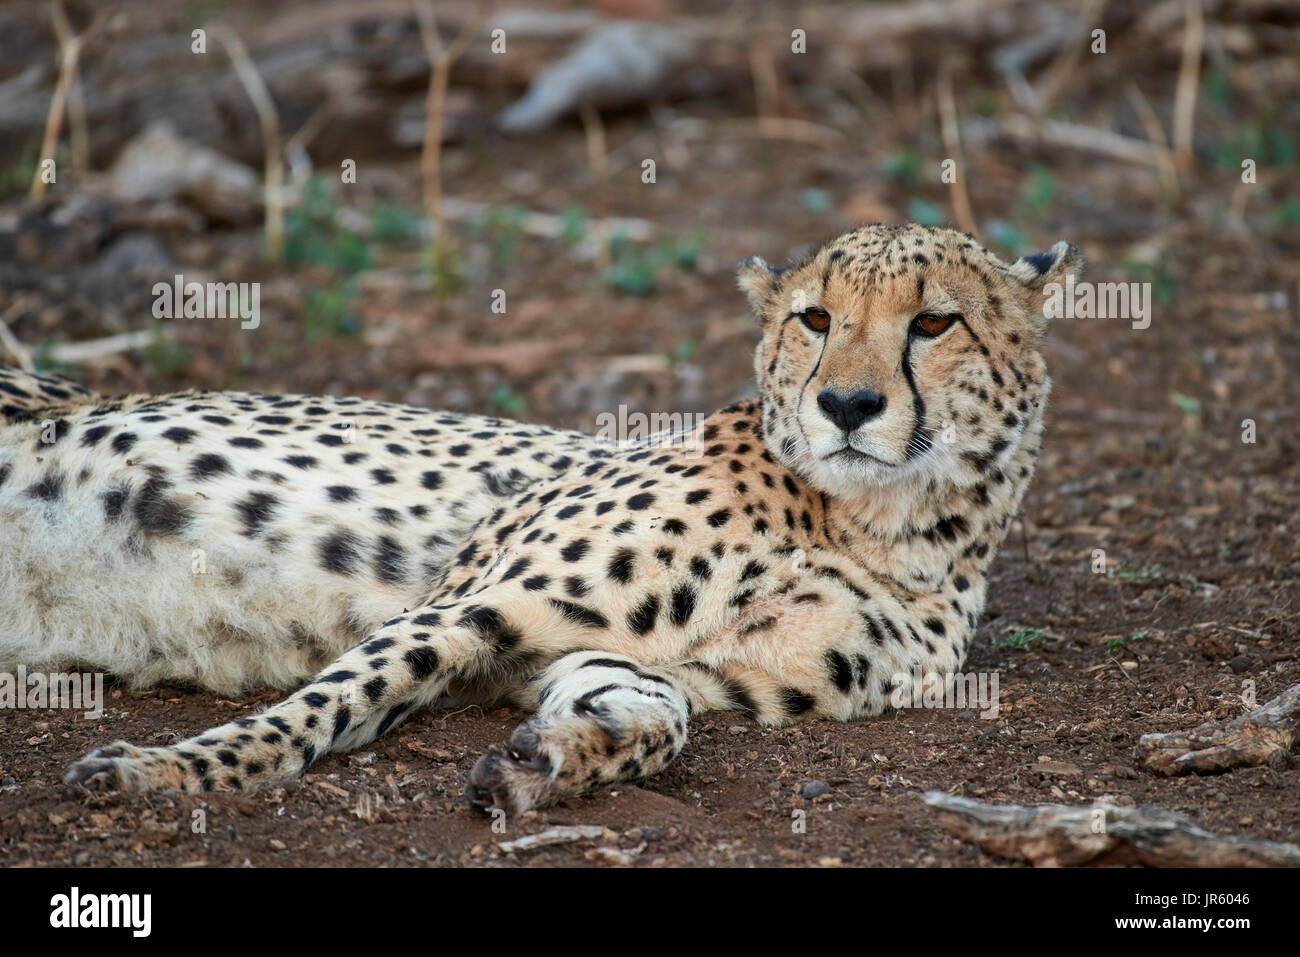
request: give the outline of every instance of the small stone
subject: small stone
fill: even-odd
[[[1249,656],[1242,654],[1231,658],[1228,663],[1231,670],[1235,673],[1240,674],[1250,670],[1253,666],[1253,661]]]
[[[818,780],[812,780],[804,785],[802,789],[802,796],[806,799],[811,800],[829,793],[831,789],[824,781]]]
[[[283,851],[287,850],[287,846],[283,841],[273,838],[269,840],[269,847],[275,851]]]
[[[648,827],[644,829],[642,836],[646,842],[657,842],[663,839],[664,835],[662,829],[655,827]]]

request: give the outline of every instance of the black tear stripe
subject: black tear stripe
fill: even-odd
[[[829,346],[832,331],[828,328],[826,334],[821,337],[822,347],[813,368],[799,392],[794,411],[796,424],[801,411],[803,398],[808,386],[819,370],[822,361]]]
[[[927,450],[930,444],[926,438],[922,426],[926,412],[926,406],[917,388],[910,360],[910,351],[912,340],[909,334],[904,347],[902,361],[902,369],[905,379],[912,394],[915,419],[905,456],[907,460],[917,457],[923,450]]]

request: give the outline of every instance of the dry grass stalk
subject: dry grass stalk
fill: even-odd
[[[284,206],[283,171],[280,124],[274,103],[243,42],[232,29],[223,25],[215,25],[208,30],[223,46],[258,116],[264,151],[264,188],[266,243],[266,255],[273,263],[282,259],[284,240]]]
[[[434,250],[439,262],[445,245],[445,222],[442,210],[441,150],[446,98],[451,67],[467,48],[478,28],[478,21],[465,25],[449,50],[445,47],[439,36],[432,1],[416,0],[414,7],[421,37],[431,69],[429,86],[426,96],[426,125],[421,157],[421,168],[425,209],[433,234]]]
[[[952,158],[956,165],[954,180],[951,187],[955,216],[962,230],[972,234],[976,233],[976,224],[965,183],[966,171],[960,139],[958,119],[953,90],[951,63],[945,59],[941,63],[937,87],[937,94],[942,138],[948,156]]]
[[[99,10],[86,30],[80,35],[74,33],[61,0],[51,0],[51,13],[59,50],[59,71],[46,120],[39,158],[29,194],[34,199],[44,195],[47,185],[43,177],[42,161],[53,159],[70,93],[76,84],[77,66],[81,53],[116,10],[116,4],[109,4]],[[75,98],[74,111],[80,114],[73,119],[74,165],[80,168],[88,163],[86,126],[83,100],[78,94]]]
[[[584,127],[588,162],[595,181],[596,217],[592,224],[595,261],[598,276],[603,279],[610,266],[609,236],[607,227],[609,200],[607,149],[604,129],[599,112],[585,99],[581,105],[581,115]]]

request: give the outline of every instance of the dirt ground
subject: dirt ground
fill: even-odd
[[[68,710],[0,713],[0,862],[6,866],[617,865],[997,866],[1006,863],[944,833],[920,798],[930,788],[999,803],[1152,804],[1186,815],[1204,830],[1300,842],[1300,766],[1168,779],[1134,768],[1138,736],[1241,713],[1243,694],[1262,702],[1300,680],[1300,382],[1300,232],[1292,209],[1299,137],[1293,85],[1290,108],[1259,99],[1246,65],[1233,61],[1222,101],[1208,91],[1199,106],[1195,164],[1170,198],[1153,169],[1089,153],[992,141],[968,145],[969,193],[986,242],[1009,255],[1067,238],[1083,249],[1093,281],[1151,280],[1155,293],[1149,329],[1118,319],[1058,319],[1045,348],[1054,380],[1042,465],[991,574],[989,603],[965,670],[998,674],[1001,706],[995,720],[957,709],[910,709],[853,724],[815,722],[773,731],[731,712],[699,716],[681,758],[643,786],[610,789],[511,821],[503,834],[465,806],[461,793],[478,754],[506,738],[524,715],[506,710],[421,715],[356,754],[326,756],[297,784],[250,795],[79,796],[58,783],[68,763],[110,740],[164,744],[266,706],[274,692],[228,701],[181,688],[109,690],[105,717],[91,722]],[[569,120],[522,143],[485,131],[445,148],[446,193],[489,203],[501,216],[454,225],[467,264],[459,286],[434,296],[416,242],[375,243],[347,318],[323,334],[304,325],[305,298],[337,287],[342,271],[319,263],[271,267],[260,257],[257,227],[218,226],[157,234],[175,266],[263,283],[261,328],[174,323],[168,343],[61,370],[105,392],[207,388],[346,393],[592,429],[600,411],[710,411],[746,394],[756,331],[730,273],[750,253],[775,261],[862,221],[914,219],[930,205],[954,215],[937,171],[944,152],[930,91],[895,126],[866,125],[813,75],[793,74],[785,94],[801,115],[841,134],[818,144],[761,137],[734,118],[753,104],[734,91],[604,117],[611,178],[603,202],[610,214],[640,218],[699,253],[650,270],[653,290],[602,283],[580,246],[512,227],[518,209],[599,213],[581,124]],[[111,220],[54,216],[75,194],[70,187],[34,212],[11,193],[0,212],[24,211],[39,237],[40,261],[0,285],[0,308],[26,343],[77,341],[148,326],[148,283],[106,281],[90,295],[81,284],[121,235]],[[1155,52],[1118,32],[1106,68],[1084,65],[1066,97],[1071,118],[1145,137],[1112,72],[1132,65],[1157,115],[1170,124],[1180,33]],[[363,175],[336,204],[368,212],[383,204],[420,208],[419,152],[359,147]],[[1237,164],[1214,159],[1252,121],[1292,144],[1244,198]],[[535,851],[504,853],[498,844],[560,824],[604,825],[603,836]],[[1006,89],[972,61],[957,96],[961,113],[1005,109]],[[507,84],[472,91],[479,108],[491,114],[519,93]],[[641,182],[641,157],[658,157],[656,183]],[[509,297],[505,316],[488,309],[495,289]],[[318,169],[335,169],[342,154],[313,156]]]

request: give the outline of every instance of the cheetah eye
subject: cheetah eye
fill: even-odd
[[[825,310],[819,307],[812,307],[801,313],[801,319],[808,328],[819,333],[824,333],[829,327],[831,320],[830,314]]]
[[[962,317],[956,314],[941,315],[932,313],[921,313],[914,318],[911,330],[912,334],[929,338],[937,337]]]

